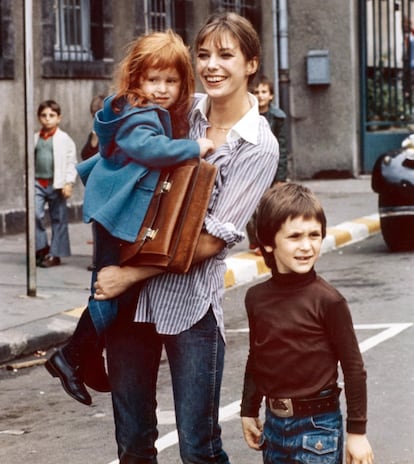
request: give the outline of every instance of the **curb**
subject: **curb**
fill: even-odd
[[[68,310],[54,316],[42,319],[6,330],[0,332],[0,365],[19,357],[29,355],[39,350],[44,350],[57,344],[64,343],[72,334],[84,307],[79,307]],[[332,251],[349,244],[364,240],[371,235],[380,232],[379,214],[373,214],[347,222],[342,223],[334,227],[327,228],[327,234],[323,242],[321,254]],[[226,259],[227,269],[224,279],[225,290],[254,281],[269,274],[269,270],[265,264],[262,257],[250,252],[240,252]]]
[[[322,245],[321,254],[335,250],[343,246],[363,240],[373,234],[380,232],[380,228],[379,213],[368,215],[354,220],[341,223],[334,227],[328,227],[326,236]],[[269,270],[265,264],[262,257],[256,255],[252,252],[241,252],[226,259],[228,269],[225,275],[225,289],[248,283],[269,273]]]

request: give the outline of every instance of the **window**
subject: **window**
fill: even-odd
[[[254,27],[259,31],[260,29],[260,2],[256,2],[251,0],[221,0],[214,2],[217,8],[221,10],[228,11],[233,11],[250,20]]]
[[[90,4],[89,0],[58,0],[56,10],[56,32],[54,56],[55,60],[70,61],[91,61],[93,57],[90,45]]]
[[[12,19],[12,0],[0,0],[0,79],[14,79],[14,39]]]
[[[112,44],[113,40],[112,13],[112,0],[42,0],[43,68],[43,77],[92,78],[110,78],[112,74],[113,59]]]
[[[145,26],[146,32],[157,31],[164,31],[169,28],[173,28],[175,23],[174,18],[174,2],[171,0],[145,0],[145,18],[146,22]]]

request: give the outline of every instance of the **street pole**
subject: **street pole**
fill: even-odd
[[[33,10],[31,0],[23,0],[24,16],[24,85],[25,103],[24,107],[25,119],[25,148],[26,170],[26,264],[27,286],[27,296],[36,296],[36,277],[35,222],[35,212],[34,157],[34,94],[33,61],[33,30],[32,26]]]

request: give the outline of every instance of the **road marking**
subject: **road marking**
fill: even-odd
[[[359,343],[360,351],[365,352],[383,342],[397,335],[412,326],[414,323],[385,323],[381,324],[355,324],[354,326],[355,330],[378,330],[383,329],[381,332]],[[178,435],[176,429],[159,438],[156,442],[155,445],[158,451],[159,452],[178,443]],[[222,423],[235,415],[238,415],[240,410],[240,399],[219,409],[219,419]],[[249,328],[242,328],[240,329],[227,329],[226,333],[249,333]],[[119,460],[114,460],[108,464],[119,464]]]

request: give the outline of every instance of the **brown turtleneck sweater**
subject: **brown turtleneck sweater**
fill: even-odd
[[[366,373],[353,326],[351,315],[346,301],[342,295],[312,270],[306,274],[284,274],[274,273],[271,279],[252,287],[247,291],[245,301],[250,330],[250,350],[246,367],[243,395],[240,416],[257,417],[263,396],[275,398],[303,398],[315,396],[321,390],[336,383],[338,376],[338,362],[340,362],[344,377],[347,406],[347,432],[361,434],[365,433],[367,404],[366,381]]]

